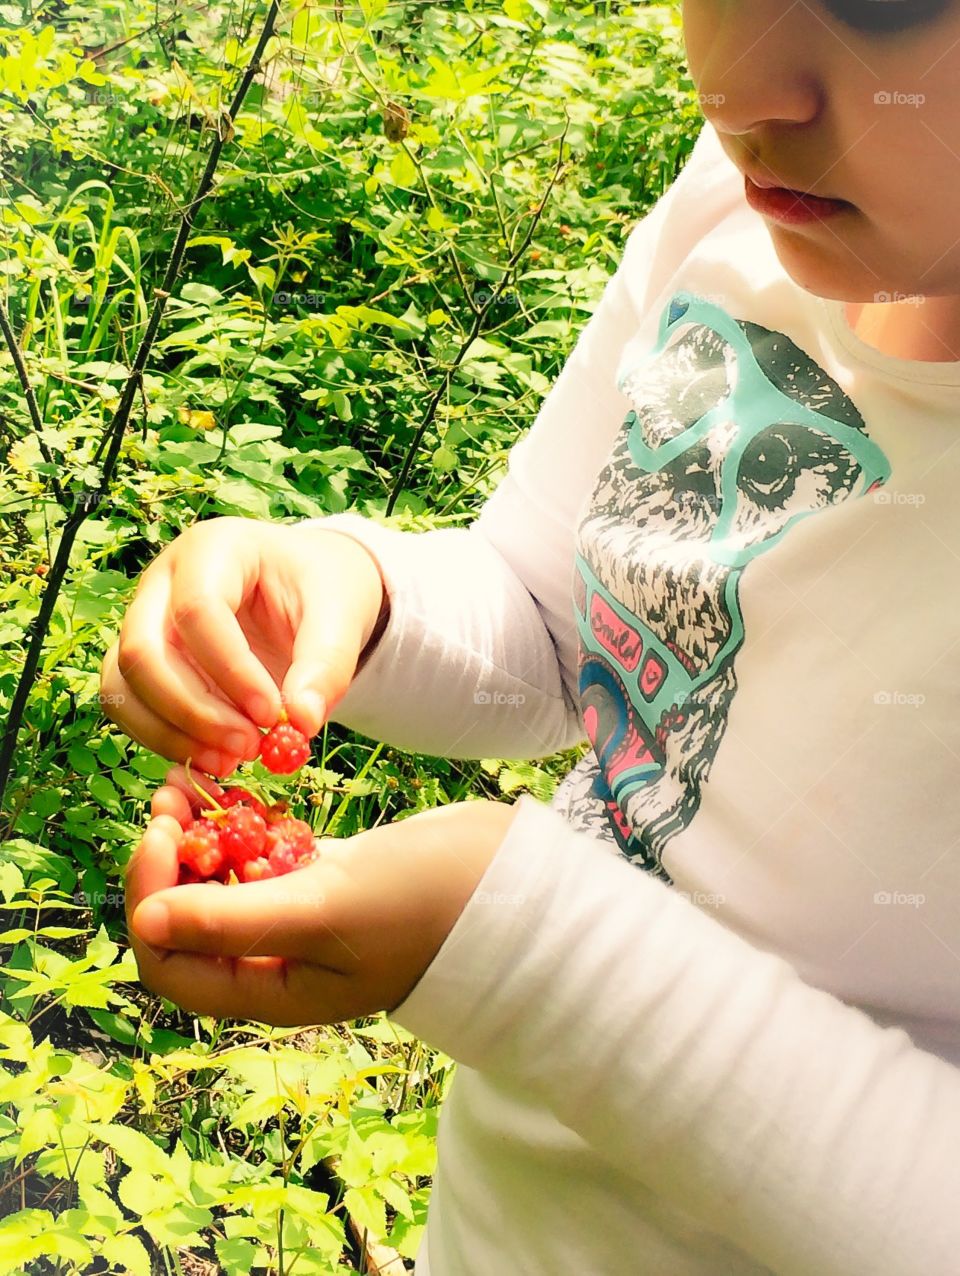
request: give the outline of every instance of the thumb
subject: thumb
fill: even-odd
[[[309,736],[316,735],[333,706],[344,696],[354,676],[363,645],[373,628],[387,592],[380,568],[370,551],[352,536],[333,530],[311,527],[299,533],[298,545],[303,555],[298,562],[296,577],[301,609],[300,622],[293,642],[291,662],[281,688],[284,704],[293,725]]]
[[[293,644],[292,661],[282,684],[281,695],[290,721],[309,738],[320,730],[330,711],[345,695],[355,674],[363,637],[360,625],[349,615],[318,601],[305,604],[303,616]]]
[[[131,917],[132,928],[143,941],[152,946],[181,951],[226,956],[272,956],[309,959],[322,925],[324,894],[320,888],[317,866],[308,866],[278,878],[223,887],[207,883],[178,886],[158,891],[141,901]]]

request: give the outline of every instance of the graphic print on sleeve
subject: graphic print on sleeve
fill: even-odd
[[[738,585],[751,560],[773,547],[801,519],[871,491],[889,478],[891,468],[850,399],[819,365],[781,333],[733,317],[703,297],[678,292],[663,311],[656,347],[618,381],[633,406],[596,481],[576,538],[574,600],[579,636],[579,691],[585,730],[593,748],[561,786],[571,824],[602,830],[624,856],[669,882],[662,860],[665,844],[691,821],[723,734],[736,688],[735,657],[744,640]]]

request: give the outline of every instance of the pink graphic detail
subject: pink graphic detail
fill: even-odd
[[[652,652],[647,659],[640,676],[639,683],[642,694],[648,699],[653,699],[666,677],[666,668],[662,660]]]
[[[583,718],[585,729],[588,737],[592,743],[596,741],[598,725],[598,715],[596,707],[592,705],[588,705],[584,711]]]
[[[619,618],[605,601],[598,594],[594,593],[591,604],[591,629],[599,644],[612,655],[627,672],[634,672],[639,662],[643,647],[642,640],[638,632]]]

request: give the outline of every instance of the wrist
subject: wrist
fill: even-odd
[[[360,653],[354,676],[359,672],[373,653],[389,622],[391,609],[389,595],[381,573],[381,580],[382,592],[380,609],[369,636]]]
[[[375,648],[389,621],[390,615],[390,597],[383,571],[377,557],[365,542],[349,530],[338,526],[326,526],[326,519],[308,520],[311,531],[337,535],[356,547],[359,569],[370,585],[363,596],[370,601],[367,610],[368,619],[363,629],[360,653],[354,675],[358,673]]]

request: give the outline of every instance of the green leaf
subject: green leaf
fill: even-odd
[[[172,1171],[169,1156],[155,1143],[144,1134],[129,1127],[113,1124],[96,1128],[94,1134],[95,1140],[109,1145],[126,1165],[150,1175],[172,1181]]]
[[[391,161],[389,168],[390,177],[395,185],[405,187],[417,186],[418,180],[418,170],[405,149],[401,149],[396,152]]]
[[[101,742],[97,750],[97,758],[102,766],[110,768],[118,766],[123,760],[124,755],[116,738],[108,735]]]
[[[223,1271],[227,1276],[247,1276],[257,1266],[266,1265],[266,1250],[241,1236],[226,1239],[216,1239],[215,1249]],[[254,1264],[259,1255],[261,1262]]]
[[[141,1241],[136,1237],[129,1234],[124,1234],[107,1239],[102,1248],[103,1257],[112,1265],[118,1267],[124,1272],[128,1272],[135,1276],[152,1276],[153,1270],[149,1253]]]
[[[97,759],[90,749],[77,743],[73,743],[66,753],[71,766],[78,772],[85,775],[93,773],[97,768]]]
[[[87,785],[89,792],[107,809],[116,810],[120,804],[120,797],[118,791],[110,779],[102,774],[95,774],[90,776]]]
[[[9,861],[0,861],[0,892],[3,896],[4,902],[8,901],[19,893],[23,886],[24,881],[22,873],[15,863]]]

